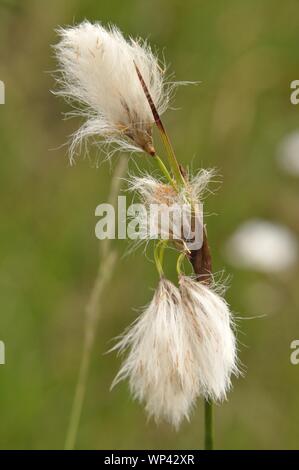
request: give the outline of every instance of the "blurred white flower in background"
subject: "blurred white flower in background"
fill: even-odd
[[[298,259],[298,242],[296,237],[291,230],[284,226],[260,219],[252,219],[242,224],[230,238],[226,243],[225,250],[229,262],[237,267],[245,268],[268,273],[275,272],[284,271],[295,265]]]
[[[295,131],[285,136],[278,148],[278,162],[280,167],[286,172],[299,177],[299,131]]]

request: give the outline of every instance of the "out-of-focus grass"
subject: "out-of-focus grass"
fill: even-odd
[[[0,79],[6,83],[6,104],[0,107],[0,188],[1,194],[0,339],[5,341],[7,364],[0,367],[0,448],[63,448],[81,351],[84,307],[96,272],[97,241],[94,235],[94,210],[97,204],[106,200],[110,173],[109,165],[103,164],[97,169],[91,161],[80,159],[75,167],[69,167],[65,147],[60,147],[79,123],[61,120],[61,113],[68,108],[48,92],[54,85],[49,71],[55,69],[50,45],[56,42],[54,30],[57,26],[87,19],[116,23],[126,33],[146,37],[163,50],[178,79],[201,80],[201,85],[179,89],[176,104],[181,110],[166,114],[165,120],[179,157],[186,166],[192,160],[194,168],[216,166],[223,176],[224,184],[207,202],[209,233],[216,271],[224,268],[233,275],[228,297],[239,318],[267,314],[266,318],[240,321],[241,358],[247,369],[245,378],[237,381],[227,403],[216,409],[217,448],[294,448],[298,447],[299,369],[289,363],[289,345],[299,334],[298,310],[299,304],[298,271],[272,279],[255,273],[241,272],[226,265],[223,255],[223,245],[228,235],[244,220],[252,216],[266,217],[286,224],[299,234],[298,210],[299,202],[298,180],[283,176],[276,167],[275,152],[281,136],[298,127],[299,110],[289,102],[289,83],[298,77],[298,23],[299,6],[296,1],[256,0],[217,2],[165,0],[139,1],[53,1],[47,4],[36,0],[23,1],[0,2]],[[119,359],[112,355],[103,356],[111,338],[120,333],[137,315],[132,309],[148,302],[156,282],[155,270],[140,251],[129,258],[122,258],[105,298],[104,312],[100,325],[78,440],[78,448],[199,448],[202,444],[203,409],[200,403],[190,424],[185,423],[177,434],[168,427],[147,423],[142,408],[131,400],[125,383],[111,393],[108,387],[119,366]],[[151,164],[144,156],[135,159],[143,169]],[[126,242],[115,242],[121,254],[127,248]]]

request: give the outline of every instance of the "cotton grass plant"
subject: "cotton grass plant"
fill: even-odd
[[[178,429],[183,419],[190,419],[198,398],[205,399],[205,448],[212,448],[212,402],[226,399],[233,375],[238,375],[237,349],[232,316],[229,307],[214,282],[206,226],[200,225],[202,243],[195,249],[191,249],[190,240],[197,218],[203,218],[203,197],[215,172],[203,169],[194,174],[180,166],[160,116],[167,110],[172,93],[177,84],[166,80],[165,65],[160,63],[147,42],[139,39],[126,39],[115,26],[105,28],[100,24],[86,21],[77,26],[58,29],[60,40],[54,48],[59,67],[56,75],[58,87],[56,93],[67,99],[74,108],[69,114],[83,116],[84,124],[71,136],[70,151],[71,162],[75,157],[76,151],[86,139],[93,138],[110,157],[117,150],[124,152],[141,152],[156,161],[160,177],[153,173],[129,175],[129,187],[131,192],[142,201],[147,211],[151,204],[159,204],[166,208],[175,206],[181,208],[184,214],[180,224],[172,222],[165,233],[161,229],[160,222],[156,219],[156,232],[161,235],[153,243],[153,258],[157,267],[158,281],[153,298],[133,323],[117,340],[113,349],[124,356],[122,365],[114,380],[112,387],[127,378],[133,398],[143,403],[148,414],[158,422],[165,420]],[[81,370],[71,422],[68,443],[69,448],[74,445],[82,406],[87,373]],[[177,254],[177,282],[170,281],[165,276],[164,251],[173,248]],[[158,128],[165,150],[165,158],[157,155],[153,138],[153,126]],[[87,319],[88,331],[94,336],[95,320],[90,314]],[[185,272],[188,263],[192,266],[193,274],[188,276]],[[90,343],[84,348],[87,359],[90,352]],[[96,298],[94,316],[99,306],[100,297]],[[141,226],[147,223],[141,216]],[[103,276],[104,268],[99,275]]]

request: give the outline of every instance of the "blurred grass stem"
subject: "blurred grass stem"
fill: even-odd
[[[101,311],[101,303],[102,295],[113,274],[117,259],[117,252],[110,249],[111,239],[105,239],[100,243],[98,273],[86,307],[85,331],[84,336],[83,348],[78,377],[67,433],[65,445],[65,450],[73,450],[75,447],[82,411],[85,396],[92,351],[96,334],[97,326]],[[122,156],[119,161],[115,169],[111,182],[109,198],[108,202],[115,206],[122,179],[127,169],[127,158]]]

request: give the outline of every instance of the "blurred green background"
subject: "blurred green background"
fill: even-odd
[[[6,84],[6,104],[0,107],[0,180],[1,202],[0,279],[0,339],[6,344],[6,365],[0,366],[0,448],[47,449],[63,448],[80,361],[84,326],[84,310],[97,269],[98,240],[94,236],[95,206],[107,200],[111,169],[105,162],[97,168],[93,159],[79,158],[74,168],[69,166],[65,141],[79,125],[77,119],[63,121],[61,113],[70,109],[48,91],[55,86],[50,71],[56,67],[50,45],[56,42],[55,28],[85,19],[116,23],[124,33],[146,37],[163,52],[178,80],[202,80],[201,85],[180,88],[174,105],[180,110],[168,112],[164,119],[180,160],[186,165],[192,161],[194,168],[216,166],[223,177],[223,185],[207,202],[209,233],[215,272],[223,269],[232,276],[228,299],[240,320],[241,359],[247,369],[245,377],[235,381],[227,402],[216,408],[216,447],[222,449],[299,449],[299,366],[290,365],[290,342],[299,337],[299,307],[298,268],[284,274],[272,276],[234,268],[228,264],[223,251],[224,242],[240,223],[252,217],[267,218],[286,225],[299,235],[299,200],[298,179],[283,174],[276,165],[275,155],[280,141],[288,133],[299,128],[299,108],[290,104],[290,81],[299,78],[299,3],[295,0],[194,1],[162,0],[53,0],[49,2],[33,0],[0,2],[0,78]],[[105,293],[77,443],[79,449],[186,449],[201,448],[203,440],[203,406],[199,403],[190,423],[184,423],[178,433],[166,425],[157,426],[147,421],[142,407],[131,400],[126,383],[109,393],[109,386],[121,362],[114,354],[104,355],[111,338],[119,334],[137,315],[133,309],[148,303],[157,281],[155,269],[139,249],[133,256],[122,258]],[[134,159],[141,168],[149,168],[148,159],[137,155]],[[127,247],[127,241],[114,242],[121,256]],[[264,314],[263,318],[248,320],[244,318]]]

